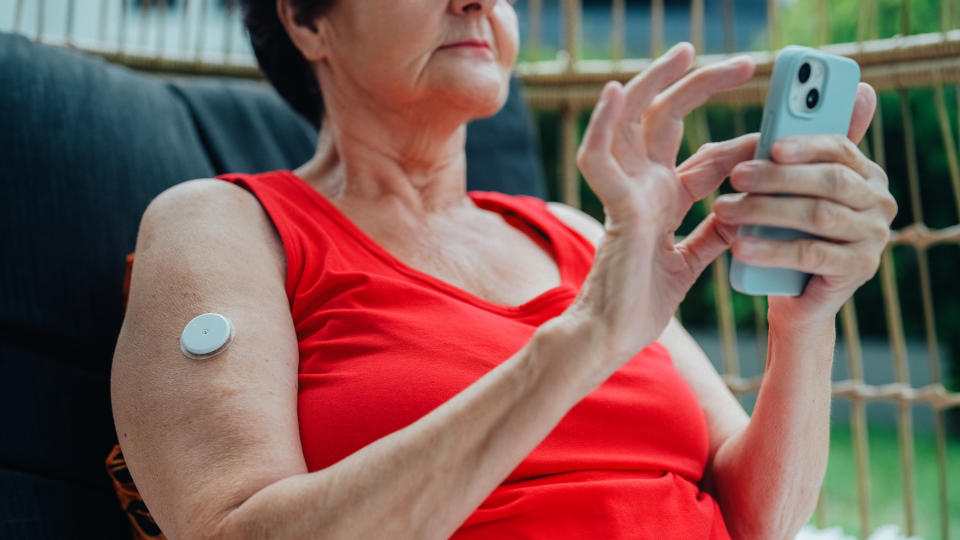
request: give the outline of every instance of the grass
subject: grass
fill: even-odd
[[[895,524],[900,526],[901,533],[906,532],[899,444],[896,430],[891,427],[868,427],[871,492],[870,523],[872,531],[885,524]],[[847,535],[857,536],[860,529],[856,465],[852,435],[848,425],[837,425],[831,429],[830,461],[824,485],[825,493],[826,522],[831,526],[840,526]],[[933,434],[915,433],[914,488],[915,536],[927,539],[937,539],[943,537],[940,530],[939,485],[935,441]],[[952,539],[960,537],[960,441],[955,438],[947,441],[947,482],[949,498],[949,526]],[[816,515],[810,524],[816,525]]]

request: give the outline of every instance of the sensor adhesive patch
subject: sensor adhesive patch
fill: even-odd
[[[203,359],[211,357],[224,350],[234,337],[234,328],[230,320],[222,315],[215,313],[205,313],[194,318],[186,325],[181,335],[180,342],[181,350],[187,357],[195,359]]]

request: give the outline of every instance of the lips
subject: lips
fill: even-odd
[[[484,40],[466,40],[441,46],[439,49],[442,49],[456,47],[476,47],[480,48],[491,49],[491,48],[488,42]]]

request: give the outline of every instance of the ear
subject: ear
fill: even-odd
[[[318,61],[327,56],[328,50],[328,42],[326,34],[326,25],[322,24],[322,17],[310,19],[298,13],[289,0],[276,0],[277,15],[291,40],[308,62]]]

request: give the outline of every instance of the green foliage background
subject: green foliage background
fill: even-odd
[[[881,92],[878,109],[883,121],[883,142],[891,192],[898,200],[900,209],[892,227],[895,231],[916,222],[908,183],[901,101],[906,98],[914,126],[923,222],[933,230],[960,223],[956,198],[950,183],[944,143],[936,113],[933,88]],[[927,250],[934,298],[936,329],[939,340],[947,346],[939,351],[948,365],[946,385],[953,390],[960,389],[960,296],[956,282],[960,274],[960,246],[948,243]],[[916,250],[908,245],[892,249],[905,332],[908,339],[926,340]],[[782,23],[779,43],[815,46],[819,23],[817,0],[803,0],[790,5],[779,19]],[[536,116],[544,167],[552,200],[559,200],[560,118],[555,111],[538,111]],[[762,111],[759,106],[736,109],[719,106],[706,106],[694,114],[706,114],[711,140],[723,140],[737,135],[736,124],[748,131],[757,131]],[[861,335],[886,337],[888,333],[879,273],[854,295]],[[684,325],[717,327],[714,280],[709,269],[693,287],[680,308]],[[829,7],[826,16],[829,41],[835,43],[856,41],[862,6],[858,0],[833,0],[822,3]],[[865,37],[891,37],[901,32],[903,13],[900,0],[877,0],[876,29],[861,29]],[[912,0],[907,12],[911,34],[940,31],[941,3],[936,0]],[[738,329],[750,331],[757,317],[765,317],[765,302],[759,302],[762,313],[756,313],[754,299],[731,290]],[[603,208],[582,178],[580,190],[583,209],[603,222]],[[948,84],[945,94],[951,128],[957,142],[957,87]],[[704,204],[697,204],[677,232],[686,235],[708,214]],[[581,136],[589,118],[590,110],[581,113],[578,124]],[[753,49],[767,49],[768,36],[759,36]],[[960,431],[960,414],[952,412],[954,431]],[[686,142],[679,158],[682,162],[692,150]],[[872,154],[872,133],[866,135],[868,151]],[[726,180],[720,189],[721,193],[733,191]],[[600,49],[604,44],[584,44],[587,48]],[[911,358],[911,362],[926,362],[925,358]]]

